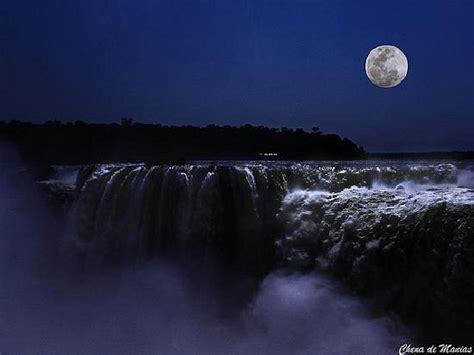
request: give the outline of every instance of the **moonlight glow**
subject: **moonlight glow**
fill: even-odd
[[[408,71],[408,62],[407,58],[399,48],[389,45],[381,45],[370,51],[365,63],[365,69],[368,77],[374,85],[384,88],[391,88],[400,84],[406,76]]]

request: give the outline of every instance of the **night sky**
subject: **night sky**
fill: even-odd
[[[40,122],[50,119],[119,122],[121,117],[133,117],[136,121],[178,125],[245,124],[310,128],[314,126],[350,138],[370,151],[474,150],[474,0],[324,1],[231,1],[73,0],[42,1],[2,0],[0,6],[0,120],[16,119]],[[400,86],[392,89],[376,88],[366,77],[364,66],[366,56],[372,48],[381,44],[392,44],[403,50],[409,61],[408,76]]]

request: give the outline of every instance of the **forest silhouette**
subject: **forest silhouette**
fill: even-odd
[[[174,163],[192,160],[286,160],[363,159],[366,155],[365,150],[346,138],[342,138],[335,134],[325,134],[315,127],[309,132],[302,129],[280,128],[271,128],[246,124],[239,127],[210,125],[206,127],[184,126],[170,126],[158,124],[135,123],[132,118],[123,118],[120,123],[102,124],[79,122],[50,121],[40,124],[18,121],[0,122],[0,138],[15,144],[25,160],[47,164],[72,164],[136,162],[151,163],[169,162]]]

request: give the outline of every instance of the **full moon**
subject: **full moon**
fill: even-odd
[[[365,62],[365,68],[367,76],[374,85],[384,88],[391,88],[400,84],[406,77],[408,70],[408,60],[404,53],[397,47],[390,45],[381,45],[371,50]]]

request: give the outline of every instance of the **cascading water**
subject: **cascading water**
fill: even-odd
[[[92,262],[99,262],[104,258],[122,258],[125,254],[146,257],[159,253],[179,252],[189,254],[217,253],[231,261],[243,261],[256,270],[268,269],[272,259],[273,242],[276,237],[275,217],[281,200],[288,189],[285,174],[276,170],[260,168],[217,166],[156,166],[152,167],[125,165],[118,166],[84,167],[78,178],[77,195],[72,208],[73,240],[83,249],[86,259]]]
[[[359,293],[372,296],[378,304],[395,310],[405,318],[421,323],[433,333],[448,334],[469,334],[473,326],[474,309],[472,299],[474,292],[474,265],[472,258],[474,251],[474,189],[455,187],[430,188],[414,191],[399,189],[372,190],[355,187],[336,193],[305,191],[294,191],[285,197],[280,215],[286,225],[286,235],[279,240],[286,262],[291,265],[309,267],[316,266],[341,279]]]
[[[474,184],[472,168],[466,165],[398,162],[286,163],[228,163],[210,164],[206,162],[180,166],[102,165],[83,167],[78,176],[75,199],[71,209],[72,228],[71,241],[87,263],[97,263],[172,253],[189,257],[217,256],[227,264],[236,265],[261,277],[277,266],[307,270],[315,267],[337,277],[359,293],[373,297],[380,307],[395,310],[405,318],[428,326],[435,318],[442,323],[438,331],[454,333],[460,323],[464,329],[473,329],[474,307],[470,300],[474,293],[474,266],[471,256],[474,251]]]

